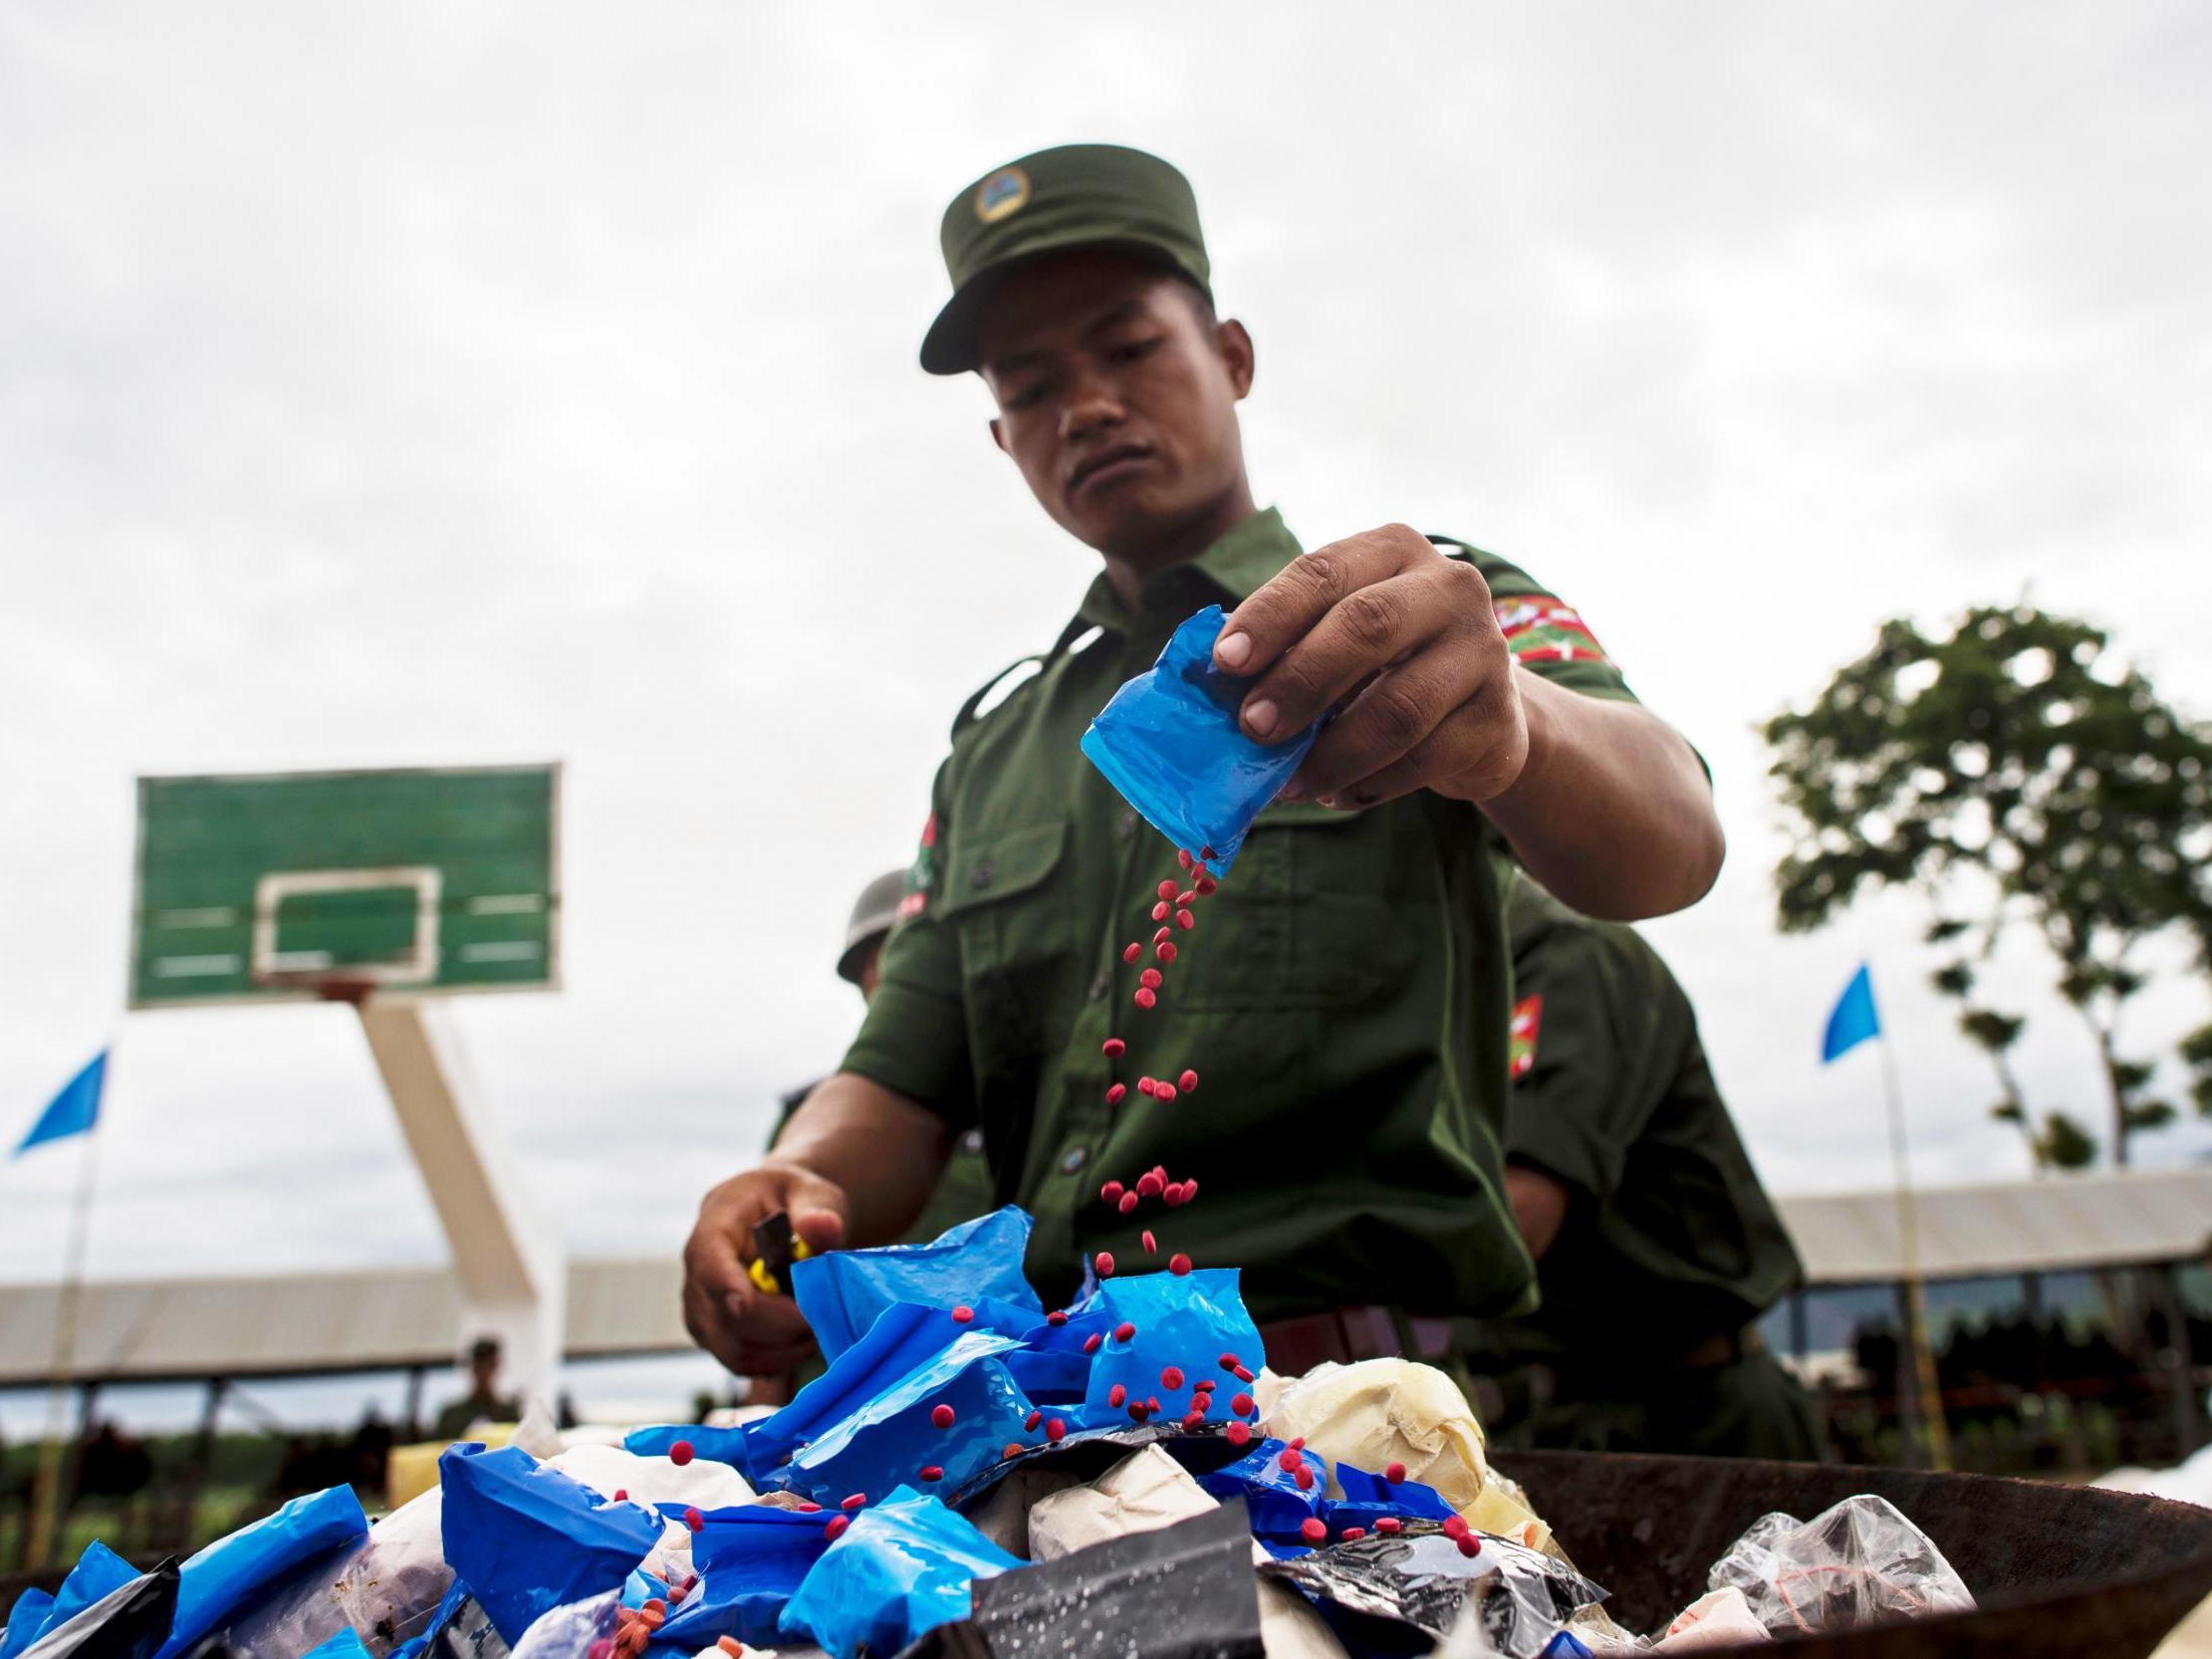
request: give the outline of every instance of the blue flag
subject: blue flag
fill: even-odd
[[[1822,1057],[1824,1063],[1831,1062],[1863,1041],[1880,1035],[1881,1028],[1875,1006],[1868,967],[1861,965],[1841,995],[1829,1017],[1824,1035]]]
[[[51,1100],[15,1150],[17,1156],[43,1143],[90,1131],[97,1124],[109,1052],[103,1049]]]

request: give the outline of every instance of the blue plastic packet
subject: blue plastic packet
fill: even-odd
[[[444,1558],[471,1590],[503,1640],[514,1645],[536,1617],[550,1609],[619,1587],[663,1534],[662,1518],[645,1506],[603,1499],[593,1490],[511,1446],[491,1452],[473,1442],[447,1449],[438,1462],[443,1497],[441,1529]]]
[[[927,1629],[969,1616],[972,1581],[1025,1565],[937,1500],[902,1486],[860,1515],[808,1573],[786,1607],[780,1628],[788,1635],[806,1635],[838,1659],[852,1659],[863,1646],[872,1654],[898,1654]]]
[[[628,1573],[622,1583],[618,1597],[619,1606],[633,1609],[641,1608],[647,1600],[656,1599],[668,1601],[671,1587],[663,1580],[637,1567]]]
[[[9,1612],[9,1622],[0,1632],[0,1659],[11,1659],[29,1645],[46,1627],[56,1598],[48,1592],[33,1587],[22,1590]]]
[[[951,1228],[928,1244],[833,1251],[793,1264],[792,1293],[826,1359],[831,1361],[865,1333],[887,1305],[904,1303],[949,1309],[988,1298],[1042,1312],[1042,1303],[1022,1272],[1031,1229],[1031,1217],[1018,1207],[1010,1206]]]
[[[1593,1659],[1593,1651],[1570,1631],[1563,1627],[1543,1649],[1541,1659]]]
[[[1084,752],[1130,806],[1177,847],[1196,854],[1210,846],[1207,866],[1217,877],[1227,872],[1254,819],[1286,786],[1319,735],[1320,721],[1288,742],[1268,746],[1246,736],[1238,722],[1239,709],[1252,680],[1219,671],[1211,655],[1225,617],[1218,603],[1199,610],[1176,628],[1152,668],[1123,683],[1080,740]]]
[[[746,1462],[739,1466],[756,1487],[779,1483],[781,1469],[798,1447],[857,1412],[965,1334],[967,1328],[954,1321],[945,1309],[896,1303],[882,1310],[863,1336],[840,1353],[782,1409],[744,1427]]]
[[[79,1560],[54,1593],[44,1623],[25,1635],[25,1646],[34,1634],[43,1634],[61,1627],[77,1614],[139,1576],[137,1570],[101,1540],[89,1542]]]
[[[1125,1406],[1110,1405],[1111,1389],[1118,1383],[1136,1402],[1158,1397],[1163,1417],[1181,1417],[1189,1408],[1192,1386],[1209,1375],[1219,1384],[1230,1380],[1218,1372],[1220,1355],[1233,1352],[1255,1374],[1264,1360],[1261,1337],[1240,1300],[1238,1269],[1207,1269],[1180,1276],[1164,1273],[1106,1279],[1098,1291],[1098,1308],[1109,1332],[1127,1322],[1135,1330],[1125,1343],[1109,1335],[1093,1360],[1083,1408],[1085,1423],[1127,1422]],[[1181,1386],[1170,1388],[1162,1378],[1169,1366],[1182,1371]]]
[[[351,1625],[347,1625],[307,1652],[302,1659],[370,1659],[369,1651],[360,1635]]]
[[[630,1431],[622,1438],[623,1449],[637,1456],[667,1456],[674,1444],[680,1441],[689,1443],[695,1457],[732,1466],[751,1479],[746,1459],[749,1445],[743,1428],[700,1425],[656,1424]]]
[[[155,1659],[170,1659],[247,1607],[256,1595],[305,1562],[364,1536],[369,1523],[351,1486],[339,1486],[290,1501],[268,1516],[207,1545],[184,1562],[179,1573],[176,1607],[170,1635]]]
[[[830,1506],[859,1491],[872,1499],[897,1486],[920,1484],[922,1467],[938,1468],[937,1480],[948,1492],[997,1462],[1006,1443],[1021,1438],[1031,1403],[1015,1384],[998,1356],[1018,1347],[1014,1339],[990,1333],[969,1333],[801,1448],[778,1475],[787,1489]],[[951,1415],[941,1428],[934,1417],[942,1409]]]
[[[1270,1438],[1257,1443],[1244,1457],[1219,1469],[1196,1477],[1200,1489],[1217,1499],[1244,1498],[1254,1534],[1277,1557],[1310,1547],[1300,1536],[1303,1522],[1320,1514],[1326,1501],[1328,1470],[1317,1454],[1305,1450],[1292,1454],[1286,1442]],[[1300,1489],[1295,1472],[1282,1466],[1285,1454],[1293,1455],[1312,1475],[1309,1487]]]
[[[692,1557],[701,1577],[685,1600],[673,1606],[652,1642],[690,1652],[710,1646],[723,1634],[755,1647],[774,1646],[783,1607],[830,1544],[824,1531],[830,1516],[750,1505],[706,1513],[692,1542]]]
[[[1343,1498],[1324,1503],[1321,1514],[1333,1534],[1354,1525],[1372,1533],[1374,1521],[1385,1517],[1443,1522],[1455,1513],[1439,1493],[1426,1484],[1410,1481],[1390,1482],[1370,1472],[1340,1462],[1333,1471]]]

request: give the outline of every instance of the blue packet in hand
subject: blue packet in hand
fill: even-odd
[[[1083,751],[1127,803],[1177,847],[1197,855],[1210,846],[1207,867],[1217,877],[1227,872],[1256,816],[1279,794],[1305,759],[1320,731],[1321,722],[1279,745],[1263,744],[1244,734],[1237,717],[1252,677],[1226,674],[1213,665],[1212,650],[1226,616],[1220,605],[1204,606],[1176,628],[1152,668],[1123,683],[1080,740]]]
[[[951,1228],[927,1244],[826,1252],[792,1266],[792,1294],[827,1362],[833,1360],[867,1331],[886,1307],[901,1303],[939,1307],[974,1306],[986,1299],[1043,1313],[1042,1303],[1022,1272],[1032,1224],[1028,1213],[1011,1205]]]

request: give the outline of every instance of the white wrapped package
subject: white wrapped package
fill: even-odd
[[[1732,1585],[1705,1593],[1678,1614],[1655,1645],[1656,1650],[1674,1652],[1772,1639],[1769,1632],[1753,1614],[1741,1589]]]
[[[1171,1456],[1152,1444],[1118,1462],[1094,1483],[1060,1492],[1038,1501],[1028,1517],[1031,1553],[1040,1562],[1055,1560],[1086,1546],[1130,1534],[1161,1529],[1216,1508],[1216,1503]],[[1288,1585],[1263,1579],[1257,1586],[1263,1646],[1269,1659],[1346,1659],[1345,1650],[1321,1616],[1297,1590]],[[1254,1541],[1254,1564],[1266,1556]]]
[[[625,1491],[630,1499],[646,1505],[678,1504],[706,1511],[752,1503],[757,1494],[732,1466],[698,1457],[680,1467],[664,1456],[640,1456],[614,1445],[579,1445],[546,1459],[546,1464],[611,1499],[616,1491]]]
[[[1284,1441],[1303,1435],[1306,1445],[1326,1459],[1379,1474],[1395,1461],[1404,1464],[1408,1479],[1430,1486],[1475,1528],[1542,1549],[1551,1535],[1516,1492],[1493,1478],[1486,1461],[1482,1431],[1460,1389],[1444,1371],[1394,1356],[1346,1365],[1326,1363],[1283,1385],[1266,1419],[1267,1432]],[[1342,1493],[1332,1476],[1332,1494]]]
[[[1710,1570],[1709,1583],[1715,1590],[1732,1586],[1742,1590],[1752,1615],[1772,1634],[1793,1635],[1847,1629],[1873,1622],[1974,1609],[1975,1599],[1935,1544],[1885,1499],[1863,1494],[1848,1498],[1806,1524],[1779,1512],[1759,1519]]]

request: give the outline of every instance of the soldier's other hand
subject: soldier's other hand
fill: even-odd
[[[778,1296],[765,1293],[750,1279],[754,1226],[780,1211],[789,1213],[795,1233],[816,1253],[840,1247],[845,1239],[851,1211],[843,1188],[797,1166],[771,1163],[724,1181],[706,1195],[684,1252],[683,1312],[691,1336],[735,1373],[762,1374],[792,1370],[814,1350],[813,1337],[786,1286]]]
[[[1236,608],[1215,640],[1214,660],[1227,673],[1257,676],[1240,707],[1243,730],[1263,743],[1287,741],[1329,710],[1340,708],[1284,793],[1344,807],[1363,807],[1425,788],[1468,801],[1489,801],[1517,782],[1528,756],[1528,721],[1485,578],[1467,562],[1450,558],[1404,525],[1390,525],[1334,543],[1295,560]]]

